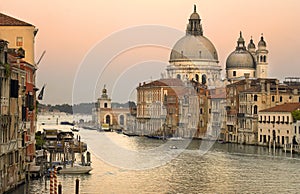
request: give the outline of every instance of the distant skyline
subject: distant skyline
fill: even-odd
[[[129,28],[146,25],[152,25],[163,26],[178,30],[184,33],[188,19],[193,10],[193,4],[197,5],[197,10],[202,20],[201,22],[204,30],[204,36],[208,37],[216,47],[223,74],[227,57],[235,48],[241,30],[247,45],[252,35],[255,45],[263,32],[269,54],[269,77],[275,77],[281,80],[289,76],[300,76],[299,68],[300,62],[298,55],[300,47],[300,23],[298,22],[300,1],[296,0],[266,0],[262,1],[256,0],[249,1],[227,0],[206,0],[202,1],[182,0],[123,1],[119,0],[106,1],[92,0],[84,2],[79,0],[67,1],[54,0],[50,1],[37,1],[31,0],[17,1],[13,0],[0,3],[0,12],[32,24],[39,29],[36,39],[36,48],[35,57],[37,61],[45,49],[46,53],[39,66],[37,73],[37,87],[41,88],[46,83],[44,99],[40,102],[46,104],[55,104],[72,103],[73,85],[80,67],[96,46],[113,34]],[[113,101],[125,102],[134,92],[135,87],[141,82],[159,78],[161,70],[164,70],[168,63],[170,51],[168,48],[154,48],[147,47],[142,49],[126,50],[119,56],[113,59],[114,67],[117,73],[119,64],[124,70],[115,76],[122,80],[118,84],[124,91],[128,90],[130,94],[125,94],[118,90],[119,94],[113,95]],[[101,88],[105,84],[109,87],[109,83],[102,83],[100,78],[95,86],[90,86],[95,88],[95,98],[101,95]],[[100,59],[105,58],[105,53],[99,53],[95,59],[99,66],[99,71],[105,70],[105,66]],[[88,102],[92,99],[83,92],[79,93],[80,97],[75,99],[75,103]],[[173,40],[173,46],[177,41],[176,36],[166,37]],[[138,58],[154,59],[152,61],[139,61]],[[132,63],[136,63],[134,67],[128,67]],[[107,88],[110,95],[113,89]]]

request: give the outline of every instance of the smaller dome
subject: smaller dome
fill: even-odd
[[[261,39],[258,44],[258,47],[266,47],[266,42],[264,40],[263,36],[261,36]]]
[[[242,32],[240,32],[240,36],[237,42],[237,46],[235,51],[232,52],[228,57],[226,61],[226,69],[255,69],[256,67],[255,59],[254,58],[252,54],[248,51],[246,49],[244,45],[244,41],[245,42],[242,36]],[[252,47],[253,46],[250,40],[250,47]],[[249,49],[249,44],[248,47]]]
[[[247,47],[249,49],[247,50],[254,49],[256,48],[252,38],[251,39]]]
[[[255,59],[254,58],[250,52],[245,50],[237,50],[233,52],[228,56],[228,57],[226,61],[226,69],[245,69],[243,68],[250,69],[255,69],[256,67]]]

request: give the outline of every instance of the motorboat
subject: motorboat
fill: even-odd
[[[80,165],[76,166],[74,164],[73,168],[72,166],[68,166],[64,168],[61,168],[59,171],[60,174],[88,174],[93,168],[90,166],[84,166]]]

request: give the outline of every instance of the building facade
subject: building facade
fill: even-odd
[[[279,147],[283,147],[289,144],[297,144],[297,137],[299,137],[297,122],[293,117],[292,112],[300,109],[300,102],[296,103],[286,103],[272,107],[268,109],[261,110],[258,115],[259,119],[258,126],[258,144],[260,145],[269,146],[274,145]]]
[[[36,66],[34,62],[34,38],[37,31],[34,26],[11,17],[0,13],[0,100],[0,117],[1,121],[0,138],[0,193],[10,190],[25,181],[26,175],[35,164],[34,160],[35,152],[36,108],[35,89],[35,78]]]
[[[137,90],[137,131],[139,135],[156,136],[172,136],[190,138],[202,138],[206,136],[207,129],[210,112],[209,109],[209,92],[206,86],[194,81],[188,81],[184,82],[179,79],[174,79],[162,79],[146,83],[140,84]]]
[[[235,82],[226,86],[227,104],[226,108],[227,112],[227,119],[226,123],[227,127],[225,133],[226,141],[239,143],[252,144],[257,144],[259,139],[258,132],[258,115],[259,111],[276,106],[281,104],[295,102],[299,102],[300,89],[300,85],[297,86],[296,84],[292,86],[285,84],[281,83],[276,79],[267,78],[261,79],[251,78],[246,74],[244,79]]]

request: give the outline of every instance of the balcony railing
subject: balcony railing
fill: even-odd
[[[17,140],[13,140],[7,143],[0,143],[0,152],[3,153],[8,153],[17,149],[18,149],[18,144]]]
[[[243,132],[248,133],[252,133],[252,129],[248,128],[240,128],[239,127],[238,132],[243,133]]]
[[[226,121],[226,124],[229,125],[235,125],[237,123],[234,121]]]

